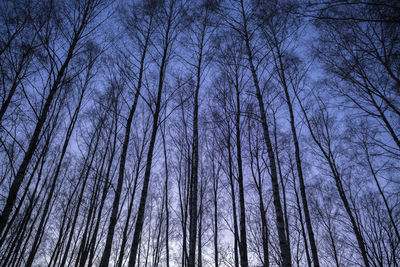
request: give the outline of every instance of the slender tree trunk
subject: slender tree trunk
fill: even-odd
[[[238,245],[240,242],[238,226],[237,221],[237,212],[236,203],[235,190],[233,172],[233,162],[231,148],[231,138],[230,133],[231,129],[228,125],[227,147],[228,151],[228,159],[229,177],[231,193],[232,206],[233,212],[234,237],[234,253],[235,267],[239,267],[239,258]]]
[[[81,190],[77,202],[73,219],[69,236],[67,242],[65,251],[61,261],[61,266],[65,265],[67,260],[70,248],[74,234],[75,230],[76,223],[78,219],[80,208],[81,206],[86,185],[92,166],[101,136],[100,132],[104,122],[104,118],[101,118],[97,127],[93,135],[93,137],[89,145],[88,153],[87,155],[87,159],[90,159],[88,165],[84,164],[82,168],[82,172],[79,179],[83,179]],[[91,146],[94,138],[96,138],[93,150]]]
[[[198,267],[202,267],[202,220],[203,210],[202,203],[200,203],[198,219],[199,223],[198,221],[199,226],[198,227],[198,238],[197,242],[198,248],[198,256],[197,265]],[[202,201],[203,200],[199,201],[202,202]]]
[[[336,267],[340,267],[338,255],[336,245],[334,240],[333,235],[331,228],[330,227],[328,231],[330,239],[333,251],[334,260],[335,260]]]
[[[16,200],[19,189],[25,177],[27,169],[39,142],[39,137],[44,124],[46,123],[47,116],[54,98],[59,90],[66,70],[73,56],[79,40],[87,24],[88,20],[90,3],[91,1],[88,0],[79,26],[75,32],[66,57],[58,72],[54,82],[47,97],[41,113],[37,122],[28,147],[25,153],[21,164],[19,167],[8,193],[6,202],[0,217],[0,233],[2,233],[7,222]]]
[[[301,232],[303,239],[304,244],[304,248],[306,255],[308,266],[310,267],[312,266],[311,261],[311,259],[309,253],[308,243],[307,241],[305,229],[303,221],[303,214],[302,214],[300,201],[296,184],[295,180],[296,178],[293,169],[293,165],[291,171],[293,176],[293,180],[294,186],[293,184],[296,200],[297,208],[299,216],[299,220],[301,228]]]
[[[148,235],[146,251],[145,261],[144,266],[148,267],[148,261],[150,250],[150,243],[152,230],[151,228],[152,214],[152,210],[150,210],[149,215],[149,223],[147,224],[148,226]],[[150,204],[150,208],[152,208],[151,202]],[[138,266],[139,264],[140,260],[139,262],[138,260]]]
[[[259,199],[260,205],[259,207],[261,220],[262,228],[262,235],[263,255],[263,265],[264,267],[268,267],[270,266],[269,257],[269,243],[268,245],[269,239],[269,235],[267,222],[265,214],[266,213],[262,197],[262,195],[259,191]]]
[[[273,116],[274,126],[273,126],[274,148],[276,158],[276,162],[278,173],[279,180],[282,190],[283,212],[285,228],[286,238],[290,250],[290,240],[289,221],[287,205],[286,188],[286,183],[284,180],[284,176],[282,172],[280,156],[279,155],[278,141],[277,130],[277,126],[276,115],[274,112]]]
[[[15,210],[14,213],[9,222],[5,228],[2,234],[2,236],[0,240],[0,247],[1,249],[8,236],[9,231],[13,229],[16,226],[13,226],[15,220],[18,218],[19,212],[23,206],[24,202],[25,204],[25,199],[29,193],[29,189],[37,170],[38,170],[39,167],[39,174],[41,173],[40,169],[44,163],[48,149],[50,141],[50,135],[46,138],[45,142],[45,146],[42,150],[32,169],[31,174],[28,180],[23,193]],[[30,213],[31,212],[24,212],[24,218],[23,222],[29,219]],[[38,175],[38,179],[37,183],[39,182],[41,175]],[[23,223],[19,225],[22,227]],[[19,230],[20,232],[20,226],[19,228],[18,232]]]
[[[264,205],[263,192],[263,188],[262,173],[260,163],[259,154],[258,139],[256,136],[255,145],[255,149],[254,153],[252,149],[251,132],[252,127],[251,120],[249,120],[248,126],[248,134],[250,158],[250,167],[251,171],[257,190],[259,201],[259,210],[261,222],[262,232],[263,260],[263,267],[269,267],[270,264],[269,259],[269,237],[268,226],[266,216],[266,210]],[[254,157],[256,160],[256,173],[253,168],[254,162]]]
[[[281,51],[278,43],[276,46],[278,62],[275,63],[278,67],[280,79],[284,90],[286,101],[288,107],[290,119],[290,124],[295,152],[295,156],[297,171],[299,182],[301,199],[302,201],[305,220],[309,240],[312,254],[313,263],[315,267],[319,267],[319,260],[315,240],[314,233],[312,225],[309,211],[306,191],[305,187],[304,178],[300,153],[300,148],[296,129],[295,125],[295,121],[292,102],[290,96],[285,72],[285,68],[283,64]]]
[[[78,104],[71,119],[71,121],[68,127],[60,157],[52,182],[49,194],[48,194],[46,202],[39,225],[39,228],[37,229],[33,244],[26,263],[27,267],[32,265],[35,256],[40,243],[39,241],[43,231],[44,231],[46,224],[45,225],[46,218],[51,211],[49,208],[53,197],[61,168],[63,160],[67,150],[69,142],[77,120],[79,113],[83,97],[85,92],[88,85],[90,74],[90,70],[89,68],[86,78],[85,84],[82,90],[79,100]]]
[[[243,3],[243,0],[241,0],[242,13],[244,37],[245,40],[248,59],[249,64],[253,79],[254,85],[256,90],[256,94],[259,106],[260,117],[264,135],[265,143],[266,143],[269,161],[271,173],[271,177],[275,210],[276,216],[276,223],[278,234],[282,260],[283,266],[287,267],[291,266],[291,254],[288,242],[286,238],[285,230],[285,226],[283,218],[282,206],[281,206],[277,172],[274,154],[269,132],[262,95],[255,66],[254,67],[253,58],[250,42],[249,35],[247,31],[247,19]]]
[[[169,208],[168,191],[169,173],[167,156],[166,141],[165,134],[166,136],[165,127],[165,121],[164,124],[164,128],[162,132],[163,150],[164,158],[165,178],[165,186],[164,184],[165,190],[165,202],[164,202],[166,213],[165,236],[165,240],[166,260],[166,266],[168,267],[170,266],[170,262],[169,241]]]
[[[202,28],[201,37],[199,45],[199,55],[196,68],[196,84],[194,97],[193,116],[193,160],[190,187],[189,210],[190,214],[189,229],[189,266],[195,266],[196,256],[196,237],[197,217],[198,209],[197,211],[198,185],[198,174],[199,156],[199,152],[198,145],[199,147],[198,126],[198,113],[199,105],[198,100],[201,80],[202,66],[203,57],[204,41],[205,36],[207,15],[206,14]]]
[[[239,199],[240,211],[240,247],[241,267],[248,267],[247,243],[246,230],[246,222],[245,205],[244,192],[243,169],[242,162],[241,139],[240,121],[241,113],[240,101],[239,80],[238,74],[236,71],[235,76],[236,102],[236,116],[235,120],[236,140],[237,158],[238,170]]]
[[[97,171],[99,170],[96,170],[95,178],[96,177],[92,192],[91,193],[89,208],[86,219],[83,220],[87,222],[84,229],[83,235],[80,241],[80,245],[77,254],[76,252],[77,256],[75,260],[75,267],[85,264],[87,257],[88,248],[90,240],[90,235],[92,231],[96,212],[97,210],[97,200],[99,197],[101,186],[101,182],[99,178],[101,172]],[[101,167],[101,171],[103,167],[105,160],[105,155],[102,159]]]
[[[183,154],[181,158],[185,158],[185,162],[184,171],[182,171],[181,163],[179,172],[178,184],[179,202],[181,216],[182,236],[182,251],[181,264],[183,267],[187,266],[188,255],[187,248],[187,228],[188,206],[188,202],[189,196],[188,198],[190,182],[189,181],[191,176],[190,172],[191,168],[190,146],[188,146],[187,160]],[[184,109],[182,105],[182,116],[184,120]],[[185,122],[185,132],[187,128]],[[187,142],[187,132],[185,135]],[[185,174],[183,176],[182,172]]]
[[[4,254],[2,261],[2,265],[6,266],[13,263],[13,262],[20,252],[20,248],[23,243],[26,233],[25,232],[30,222],[30,217],[34,208],[39,200],[42,191],[45,187],[45,182],[39,190],[39,194],[37,196],[37,192],[39,185],[42,180],[43,171],[43,167],[46,161],[45,156],[46,152],[44,152],[42,157],[38,161],[38,165],[40,161],[40,167],[37,176],[37,180],[32,193],[30,197],[28,206],[25,210],[24,215],[22,221],[17,228],[18,230],[12,234],[9,238],[10,240]],[[34,228],[35,220],[30,226],[30,228]],[[47,151],[48,146],[44,147],[44,151]],[[28,230],[29,234],[33,230]],[[10,258],[11,258],[11,262],[9,263]],[[40,211],[40,209],[37,210]]]
[[[30,227],[28,228],[29,230],[26,236],[25,240],[24,241],[24,236],[21,236],[21,237],[16,245],[15,249],[14,247],[15,252],[12,259],[10,263],[5,263],[4,266],[19,266],[21,261],[24,259],[24,255],[23,251],[26,251],[29,244],[28,241],[29,241],[31,236],[34,229],[34,225],[35,225],[39,217],[35,217]],[[45,198],[42,198],[42,200],[38,208],[38,212],[41,212],[43,207]],[[44,193],[45,195],[47,192],[47,187]],[[38,198],[40,197],[39,195]]]
[[[110,157],[108,161],[108,165],[105,173],[105,177],[103,185],[103,190],[100,202],[98,211],[97,218],[90,242],[89,243],[87,251],[82,255],[81,262],[81,266],[85,264],[87,256],[88,258],[88,266],[91,266],[94,258],[95,249],[97,237],[100,226],[101,218],[102,220],[103,209],[110,186],[109,182],[111,177],[111,169],[113,165],[113,161],[115,156],[116,144],[117,140],[118,116],[119,116],[118,112],[115,107],[115,109],[113,113],[114,117],[111,124],[109,136],[107,140],[107,143],[105,155],[106,155],[111,141],[111,137],[114,132],[113,140],[111,146]],[[103,175],[101,170],[100,175]]]
[[[156,243],[155,245],[153,244],[153,255],[152,266],[157,267],[159,263],[161,255],[162,248],[161,237],[162,230],[164,218],[164,212],[165,194],[165,190],[163,190],[162,204],[161,205],[158,215],[158,223],[156,231]],[[153,239],[153,243],[154,243],[154,237]]]
[[[139,160],[138,158],[137,166],[134,183],[132,195],[128,205],[128,212],[125,224],[123,231],[122,240],[121,244],[120,251],[117,263],[117,267],[121,267],[123,262],[123,256],[124,258],[126,244],[128,240],[128,235],[129,223],[132,213],[133,209],[133,205],[135,197],[138,181],[140,173],[140,168],[142,157],[142,153],[140,153]],[[143,144],[141,152],[145,149],[144,148],[144,141],[143,139]]]
[[[260,214],[262,226],[262,236],[264,267],[268,267],[270,266],[269,257],[269,233],[267,221],[266,216],[266,210],[264,204],[261,180],[259,180],[258,192],[259,198],[259,203]],[[259,163],[257,163],[257,169],[259,179],[261,179],[261,173]]]
[[[214,245],[214,265],[215,267],[219,267],[218,243],[218,194],[219,182],[218,184],[219,178],[217,173],[216,175],[215,168],[214,160],[212,157],[212,168],[213,188],[213,198],[214,218],[214,233],[213,237]]]
[[[311,135],[314,141],[317,145],[322,153],[328,164],[335,182],[336,187],[352,226],[361,254],[365,267],[369,267],[368,254],[365,246],[365,242],[358,225],[355,219],[348,200],[343,187],[339,171],[338,171],[330,146],[328,147],[328,151],[325,149],[319,140],[316,136],[310,121],[306,112],[300,100],[298,95],[296,93],[296,97],[299,103]],[[326,128],[326,125],[322,126]]]
[[[135,266],[139,242],[144,222],[146,202],[148,190],[150,179],[154,148],[159,124],[159,116],[161,108],[161,103],[162,95],[164,84],[165,73],[167,62],[167,58],[169,51],[171,28],[174,4],[171,4],[170,10],[170,14],[168,16],[168,21],[165,33],[166,35],[164,41],[163,55],[162,57],[159,74],[159,79],[157,97],[156,101],[155,106],[151,136],[149,146],[147,157],[147,161],[145,169],[143,184],[137,217],[131,249],[128,266],[133,267]]]
[[[49,267],[51,267],[53,262],[55,266],[62,249],[65,239],[69,230],[71,218],[68,215],[69,210],[75,194],[79,188],[80,182],[79,180],[72,191],[71,195],[70,195],[66,204],[65,211],[61,224],[57,241],[49,261]]]
[[[366,155],[368,166],[376,184],[379,192],[385,205],[385,207],[389,216],[390,221],[394,230],[398,240],[400,240],[400,236],[399,232],[398,227],[393,217],[393,213],[392,211],[393,209],[389,207],[389,204],[387,199],[379,182],[376,172],[373,167],[368,149],[368,147],[366,143],[364,143],[363,146]]]
[[[105,247],[101,260],[100,265],[102,267],[108,267],[109,261],[115,229],[117,222],[117,218],[119,206],[120,199],[122,191],[124,176],[126,160],[130,136],[132,120],[135,112],[142,85],[142,81],[144,69],[144,65],[145,59],[147,53],[147,49],[150,37],[151,27],[151,18],[147,32],[144,46],[140,62],[139,78],[138,81],[137,90],[135,94],[133,103],[130,109],[129,115],[126,124],[124,140],[120,158],[119,172],[117,186],[113,203],[112,212],[110,217],[110,221],[107,236]]]
[[[155,112],[154,114],[152,131],[147,158],[146,168],[145,171],[143,185],[137,217],[134,235],[132,243],[129,264],[130,267],[134,267],[135,265],[137,254],[138,244],[142,230],[143,226],[146,201],[149,183],[151,172],[151,168],[153,153],[158,125],[158,118],[160,110],[161,102],[162,86],[162,82],[160,82],[157,99]]]

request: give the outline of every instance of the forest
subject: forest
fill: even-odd
[[[400,266],[400,1],[395,0],[0,0],[0,266],[103,267],[208,267],[333,266],[396,267]]]

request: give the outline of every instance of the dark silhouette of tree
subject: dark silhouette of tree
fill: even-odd
[[[0,6],[0,266],[168,266],[199,267],[220,266],[398,266],[400,261],[400,215],[400,154],[399,1],[290,0],[276,1],[222,0],[180,0],[152,1],[75,0],[71,1],[3,0]]]

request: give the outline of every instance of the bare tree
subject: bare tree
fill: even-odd
[[[237,15],[240,19],[240,21],[233,19],[231,23],[229,20],[227,22],[239,35],[244,43],[244,50],[247,57],[248,66],[251,72],[256,96],[258,101],[260,116],[260,120],[263,128],[264,136],[264,141],[267,147],[268,154],[271,173],[271,178],[274,195],[274,202],[276,217],[276,223],[279,237],[279,241],[283,266],[291,266],[291,254],[289,244],[287,239],[279,190],[278,176],[274,152],[267,121],[265,107],[260,84],[260,80],[255,63],[254,54],[252,43],[252,29],[250,33],[250,14],[251,10],[247,2],[242,0],[240,1],[233,1],[232,3],[235,9]]]
[[[147,157],[143,185],[135,227],[135,229],[132,244],[130,251],[129,266],[135,266],[139,242],[143,226],[145,209],[149,182],[150,179],[154,148],[159,124],[159,117],[161,109],[163,91],[167,65],[174,42],[178,33],[179,20],[182,14],[183,7],[183,3],[174,0],[172,1],[168,1],[157,7],[159,13],[157,19],[163,25],[165,25],[165,29],[160,32],[162,44],[161,57],[161,61],[159,65],[159,72],[158,85],[153,116],[153,121],[150,140]]]
[[[139,40],[139,45],[142,41],[143,43],[142,47],[140,47],[141,53],[138,78],[136,87],[136,91],[134,95],[133,101],[130,107],[128,118],[126,122],[125,133],[122,150],[121,151],[118,180],[114,199],[113,206],[105,247],[101,261],[100,266],[104,267],[108,266],[113,238],[116,224],[117,224],[117,217],[124,178],[126,158],[130,137],[132,121],[135,113],[142,86],[145,65],[145,61],[148,49],[150,37],[151,37],[153,16],[155,11],[153,6],[148,7],[144,6],[142,12],[144,13],[146,24],[145,29],[142,33],[138,33],[142,36],[137,37]],[[139,17],[134,16],[132,21],[127,25],[136,27],[136,31],[140,30],[139,26],[135,25],[139,19],[144,19],[139,15],[135,15]]]
[[[316,1],[185,0],[149,1],[77,0],[71,1],[3,0],[0,7],[0,265],[13,267],[22,266],[175,266],[191,267],[226,266],[398,266],[400,261],[400,205],[399,50],[399,3],[395,1]]]
[[[54,78],[48,89],[48,94],[45,99],[44,105],[38,117],[34,131],[30,140],[22,161],[14,178],[8,194],[7,199],[0,218],[0,232],[3,231],[15,203],[19,190],[24,179],[29,164],[38,145],[40,134],[43,127],[46,121],[49,111],[57,92],[59,91],[65,81],[65,73],[74,55],[76,55],[77,44],[85,37],[85,30],[90,23],[98,16],[102,9],[103,2],[89,0],[82,3],[84,5],[76,7],[71,14],[69,10],[64,10],[64,15],[69,16],[73,14],[79,14],[76,20],[72,19],[74,28],[72,32],[72,37],[68,41],[70,43],[64,55],[55,55],[50,53],[54,50],[45,43],[43,44],[46,32],[41,32],[37,34],[44,35],[40,37],[42,44],[49,52],[48,56],[50,60],[56,60],[51,63],[58,67],[52,71],[56,71]],[[52,17],[54,10],[59,8],[53,5],[49,6],[47,17]],[[52,21],[51,21],[49,18],[47,30],[53,28]]]

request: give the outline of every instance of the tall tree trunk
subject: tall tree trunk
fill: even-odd
[[[53,83],[37,122],[28,147],[25,153],[21,164],[19,167],[8,193],[6,202],[0,217],[0,233],[2,233],[7,222],[16,200],[19,189],[25,177],[27,169],[39,142],[39,137],[44,124],[46,123],[47,116],[54,98],[59,90],[66,71],[70,62],[74,55],[75,49],[79,41],[88,22],[90,5],[91,1],[88,0],[86,4],[82,18],[79,25],[74,33],[70,46],[69,46],[67,55],[56,76],[54,83]]]
[[[253,178],[254,182],[256,186],[259,200],[259,210],[261,222],[262,232],[261,230],[262,235],[263,257],[263,267],[269,267],[270,264],[269,259],[269,234],[267,221],[266,216],[266,210],[264,205],[263,192],[263,188],[262,173],[260,163],[259,149],[258,142],[258,138],[256,135],[256,140],[254,141],[255,145],[255,150],[253,153],[251,135],[252,130],[251,120],[249,120],[248,125],[248,135],[250,158],[250,168]],[[254,157],[256,161],[255,166],[256,170],[253,169],[254,161]]]
[[[276,223],[278,234],[282,260],[282,265],[285,267],[291,266],[291,254],[288,242],[286,238],[285,227],[283,217],[282,206],[281,206],[277,172],[274,153],[273,148],[270,137],[268,125],[266,118],[265,109],[262,96],[256,69],[253,62],[253,56],[250,44],[249,34],[247,28],[247,19],[244,7],[243,0],[241,0],[242,13],[243,25],[243,30],[247,53],[248,61],[252,75],[253,80],[256,91],[256,95],[258,102],[261,122],[263,130],[264,138],[265,143],[266,143],[271,173],[271,177],[275,210],[276,216]]]
[[[138,154],[138,159],[136,171],[132,195],[128,205],[128,213],[126,217],[125,225],[123,230],[121,246],[120,247],[120,251],[117,262],[117,267],[121,267],[122,265],[125,252],[125,247],[128,240],[128,235],[129,223],[133,209],[133,206],[137,188],[139,176],[140,174],[140,168],[142,160],[142,158],[145,146],[145,138],[143,138],[142,146],[140,152],[139,156]]]
[[[218,175],[215,171],[215,167],[214,158],[212,158],[212,168],[213,188],[213,207],[214,209],[213,214],[214,212],[213,221],[214,231],[213,235],[214,255],[214,266],[217,267],[219,266],[219,262],[218,239],[218,197],[219,179]]]
[[[197,242],[198,252],[198,256],[197,265],[198,267],[202,267],[202,218],[203,212],[202,201],[201,199],[200,203],[198,219],[198,225],[199,223],[198,230],[198,238]]]
[[[350,220],[361,254],[365,267],[369,267],[368,254],[365,246],[365,242],[359,227],[354,216],[352,211],[343,186],[340,174],[333,156],[330,145],[329,145],[327,149],[323,146],[315,134],[314,130],[305,109],[302,104],[297,93],[296,96],[307,124],[307,126],[314,141],[322,153],[328,164],[331,172],[334,179],[337,190],[340,197],[345,208],[347,214]],[[324,128],[327,129],[327,125],[323,125]],[[325,108],[320,106],[320,109]]]
[[[400,236],[399,232],[398,227],[393,216],[393,210],[389,205],[387,198],[384,193],[382,187],[379,182],[376,172],[372,164],[370,154],[369,152],[367,143],[363,143],[363,148],[366,155],[368,166],[371,173],[373,177],[379,192],[380,196],[381,196],[388,214],[389,216],[390,221],[394,230],[398,240],[400,241]]]
[[[239,228],[237,222],[237,214],[236,201],[235,192],[233,168],[233,162],[231,148],[231,137],[230,132],[231,130],[228,124],[227,148],[228,150],[228,164],[229,172],[228,174],[230,183],[231,195],[232,207],[233,213],[234,239],[234,257],[235,267],[239,267],[239,259],[238,244],[240,243],[239,232]],[[229,120],[228,123],[229,125]]]
[[[301,232],[303,239],[304,244],[304,248],[306,255],[307,262],[309,267],[312,267],[311,260],[309,253],[308,243],[307,241],[305,229],[303,221],[303,214],[301,208],[300,200],[299,197],[296,183],[295,179],[296,179],[293,169],[294,166],[291,166],[291,170],[293,178],[293,184],[296,200],[297,208],[299,216],[298,220],[299,220],[301,228]]]
[[[95,249],[97,237],[100,226],[101,221],[103,212],[103,209],[110,186],[111,172],[115,155],[117,139],[118,130],[118,119],[119,115],[117,110],[115,107],[113,113],[114,117],[111,124],[109,136],[107,140],[107,143],[105,155],[106,156],[109,147],[111,145],[110,156],[104,177],[103,190],[99,205],[97,217],[92,236],[89,242],[87,252],[86,250],[81,259],[81,263],[85,264],[87,256],[88,258],[88,266],[91,266],[94,258]],[[111,139],[112,135],[114,137],[111,144]],[[103,174],[101,170],[100,174],[103,178]]]
[[[207,17],[207,13],[204,18],[204,22],[202,26],[201,37],[199,45],[199,55],[196,68],[196,84],[194,96],[193,117],[193,160],[190,186],[189,205],[190,218],[189,225],[189,266],[194,266],[196,260],[195,256],[196,252],[196,241],[197,213],[198,215],[197,205],[198,191],[197,193],[198,181],[199,151],[198,146],[199,146],[198,127],[199,94],[201,79],[202,70],[203,52],[205,40],[204,41],[205,36]]]
[[[169,267],[170,265],[170,261],[169,240],[169,204],[168,193],[169,173],[167,156],[166,141],[165,134],[166,136],[165,128],[166,124],[164,121],[164,128],[162,131],[163,150],[164,158],[165,178],[165,186],[164,184],[165,192],[165,201],[164,203],[166,212],[165,233],[165,240],[166,260],[166,266]]]
[[[70,232],[67,242],[65,250],[61,262],[61,266],[65,266],[68,256],[73,237],[75,233],[75,227],[78,219],[79,213],[83,198],[86,186],[95,156],[99,143],[101,135],[101,131],[104,124],[104,118],[100,118],[99,124],[96,129],[90,142],[86,159],[84,164],[82,170],[79,180],[82,179],[82,184],[80,193],[77,201]],[[94,147],[92,149],[92,143],[95,139]],[[88,165],[86,164],[89,159]]]
[[[117,222],[117,218],[119,206],[120,199],[123,185],[127,152],[128,150],[130,135],[132,122],[138,101],[142,85],[142,81],[144,69],[145,58],[147,53],[147,49],[150,37],[151,30],[152,18],[151,19],[147,31],[143,51],[141,56],[139,74],[137,89],[134,98],[129,114],[126,124],[125,130],[125,134],[121,153],[117,186],[114,198],[112,210],[107,236],[105,247],[102,256],[100,264],[101,267],[108,267],[111,251],[115,229]]]
[[[50,206],[57,183],[63,160],[67,150],[71,136],[75,126],[80,110],[83,98],[88,85],[91,74],[90,73],[91,66],[88,70],[85,83],[79,98],[78,104],[71,119],[70,123],[68,127],[63,146],[61,151],[61,155],[58,163],[56,169],[52,182],[49,194],[48,193],[47,198],[43,213],[39,224],[39,228],[37,229],[33,244],[26,263],[26,266],[31,266],[33,262],[35,256],[40,243],[39,241],[42,234],[45,228],[46,224],[45,225],[46,218],[51,211]]]
[[[236,114],[235,118],[236,142],[237,155],[238,173],[239,196],[240,214],[240,247],[241,267],[248,267],[247,243],[246,230],[246,220],[245,205],[244,192],[243,169],[242,162],[241,139],[240,121],[241,113],[240,101],[239,80],[238,74],[236,71],[235,76],[236,102]]]
[[[51,267],[54,262],[54,266],[55,266],[57,262],[59,257],[66,237],[69,230],[70,225],[71,217],[68,216],[69,211],[75,195],[79,187],[80,183],[80,181],[78,181],[74,187],[71,194],[68,199],[66,205],[64,215],[62,219],[57,241],[49,261],[49,267]]]
[[[168,21],[166,27],[163,51],[161,52],[163,53],[160,66],[159,75],[158,89],[153,119],[152,131],[150,139],[149,147],[147,155],[147,159],[144,176],[143,185],[135,227],[134,234],[131,247],[129,261],[129,266],[134,267],[136,262],[137,252],[144,221],[145,213],[146,202],[151,172],[154,148],[158,129],[159,125],[159,116],[161,108],[161,104],[167,60],[171,38],[172,17],[173,15],[174,3],[171,3],[169,12],[168,17]]]
[[[33,180],[38,169],[39,167],[39,174],[40,174],[41,170],[40,169],[44,163],[49,146],[50,140],[50,135],[46,138],[45,142],[45,146],[42,150],[37,159],[33,167],[29,178],[26,185],[23,193],[15,210],[13,215],[4,230],[1,237],[0,242],[0,247],[1,249],[8,236],[9,231],[13,229],[16,226],[13,226],[15,220],[18,218],[19,212],[23,206],[25,202],[26,197],[28,196],[30,187]],[[29,219],[30,213],[28,212],[24,212],[24,218],[23,222]],[[37,183],[39,182],[41,175],[39,175],[38,174],[38,179]],[[21,231],[20,230],[20,226],[18,231],[17,232]],[[19,225],[22,226],[22,224]]]
[[[39,194],[37,194],[40,182],[42,181],[43,172],[43,168],[46,161],[45,157],[48,150],[48,146],[46,145],[42,154],[40,158],[37,163],[37,165],[40,165],[37,175],[37,180],[35,184],[34,189],[29,198],[29,203],[24,212],[23,218],[17,229],[13,234],[7,238],[10,239],[7,247],[4,251],[3,257],[1,262],[3,266],[11,265],[20,252],[20,248],[23,243],[25,235],[26,235],[25,230],[30,228],[34,228],[35,221],[28,227],[30,221],[30,217],[36,205],[40,199],[41,193],[46,186],[46,183],[44,183],[39,190]],[[27,232],[31,233],[32,229]],[[38,212],[41,211],[39,207]],[[11,257],[11,262],[9,262]],[[6,231],[8,227],[7,226]],[[3,233],[6,234],[6,232]]]
[[[282,86],[284,90],[286,102],[288,107],[290,119],[290,124],[295,152],[295,157],[300,189],[300,193],[302,202],[306,226],[311,249],[314,267],[320,267],[319,260],[315,240],[314,233],[312,225],[309,211],[306,191],[305,186],[304,178],[300,153],[300,148],[296,128],[292,102],[290,97],[287,80],[285,72],[285,67],[282,60],[282,56],[280,48],[277,42],[276,50],[278,62],[274,62],[277,66]]]
[[[290,240],[289,221],[287,205],[286,188],[286,183],[284,180],[284,176],[282,172],[281,164],[281,160],[279,154],[278,142],[277,129],[277,124],[275,111],[272,116],[273,116],[273,120],[274,124],[273,129],[274,145],[274,149],[276,158],[276,162],[278,173],[279,180],[282,190],[283,211],[283,215],[285,227],[286,239],[290,250]]]

